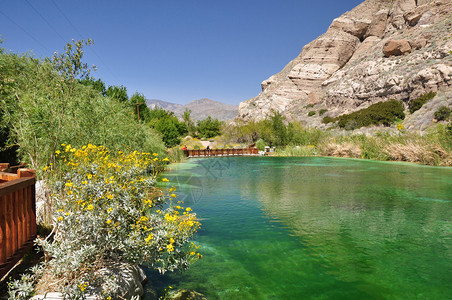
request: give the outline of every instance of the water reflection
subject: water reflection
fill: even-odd
[[[205,259],[195,264],[190,272],[165,276],[169,282],[206,293],[210,299],[438,299],[452,298],[449,282],[452,274],[452,169],[400,164],[326,158],[252,158],[238,157],[193,160],[170,173],[173,182],[178,182],[181,195],[205,221],[197,239],[203,246]]]

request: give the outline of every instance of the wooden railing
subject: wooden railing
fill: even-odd
[[[18,169],[17,174],[0,172],[0,279],[4,276],[23,256],[33,245],[33,242],[36,237],[36,217],[35,174],[34,170],[26,169]]]
[[[186,157],[199,157],[220,156],[231,156],[242,155],[240,156],[247,155],[258,155],[259,153],[257,148],[247,148],[243,149],[212,149],[206,150],[208,149],[196,150],[183,150]]]

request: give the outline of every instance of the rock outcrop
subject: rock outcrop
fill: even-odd
[[[262,120],[277,110],[289,120],[297,120],[314,127],[325,127],[321,120],[326,114],[332,117],[367,107],[375,102],[393,99],[403,100],[407,104],[421,94],[432,91],[440,93],[450,90],[452,85],[452,0],[367,0],[333,21],[326,33],[305,46],[299,55],[280,72],[262,82],[262,92],[256,97],[243,102],[239,106],[239,118],[246,120]],[[322,109],[328,110],[325,115],[308,116],[309,111],[318,111]]]

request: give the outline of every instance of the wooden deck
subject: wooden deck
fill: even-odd
[[[206,150],[208,149],[198,150],[183,150],[184,153],[186,157],[203,157],[226,156],[250,156],[259,155],[259,152],[257,148],[248,148],[244,149],[212,149]]]
[[[1,172],[2,169],[6,169],[4,163],[0,167],[0,278],[2,278],[23,256],[33,245],[33,242],[36,236],[36,220],[35,197],[35,174],[34,170],[26,169],[18,169],[17,174],[4,172]]]

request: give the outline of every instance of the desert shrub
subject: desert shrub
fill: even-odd
[[[333,118],[329,116],[325,116],[322,120],[322,123],[326,124],[331,123],[337,121],[336,118]]]
[[[316,114],[316,112],[314,111],[309,111],[308,114],[308,116],[312,116]]]
[[[322,109],[320,110],[319,111],[319,116],[321,116],[328,111],[326,110],[328,109]]]
[[[359,110],[349,114],[345,114],[338,117],[338,123],[339,127],[344,128],[350,130],[367,126],[374,125],[379,125],[381,124],[387,126],[391,125],[395,121],[399,119],[404,119],[405,116],[403,103],[401,101],[393,100],[388,101],[375,103],[367,108]]]
[[[45,275],[46,280],[57,282],[56,289],[71,299],[82,299],[84,291],[88,292],[97,287],[102,287],[103,298],[114,297],[117,286],[108,278],[104,278],[99,270],[113,262],[125,262],[131,264],[144,264],[157,269],[161,272],[186,269],[199,256],[196,252],[197,247],[188,241],[200,225],[190,207],[184,208],[178,203],[174,188],[169,187],[167,178],[161,178],[159,184],[165,187],[159,188],[157,182],[159,173],[169,160],[166,158],[160,159],[157,153],[111,151],[104,147],[95,146],[90,144],[79,149],[63,144],[63,148],[56,152],[57,162],[46,170],[53,180],[54,202],[57,210],[54,216],[54,236],[52,240],[36,240],[50,260],[47,260],[37,272],[37,277]]]
[[[325,131],[319,129],[313,128],[308,128],[304,127],[298,122],[290,122],[288,125],[288,139],[290,145],[316,145],[328,135]]]
[[[435,119],[436,119],[439,121],[443,121],[448,119],[450,115],[451,111],[451,109],[446,106],[441,106],[434,114]]]
[[[409,105],[409,109],[410,113],[413,113],[418,110],[428,101],[432,99],[436,96],[436,93],[434,92],[428,92],[430,93],[426,93],[415,99],[411,101]]]

